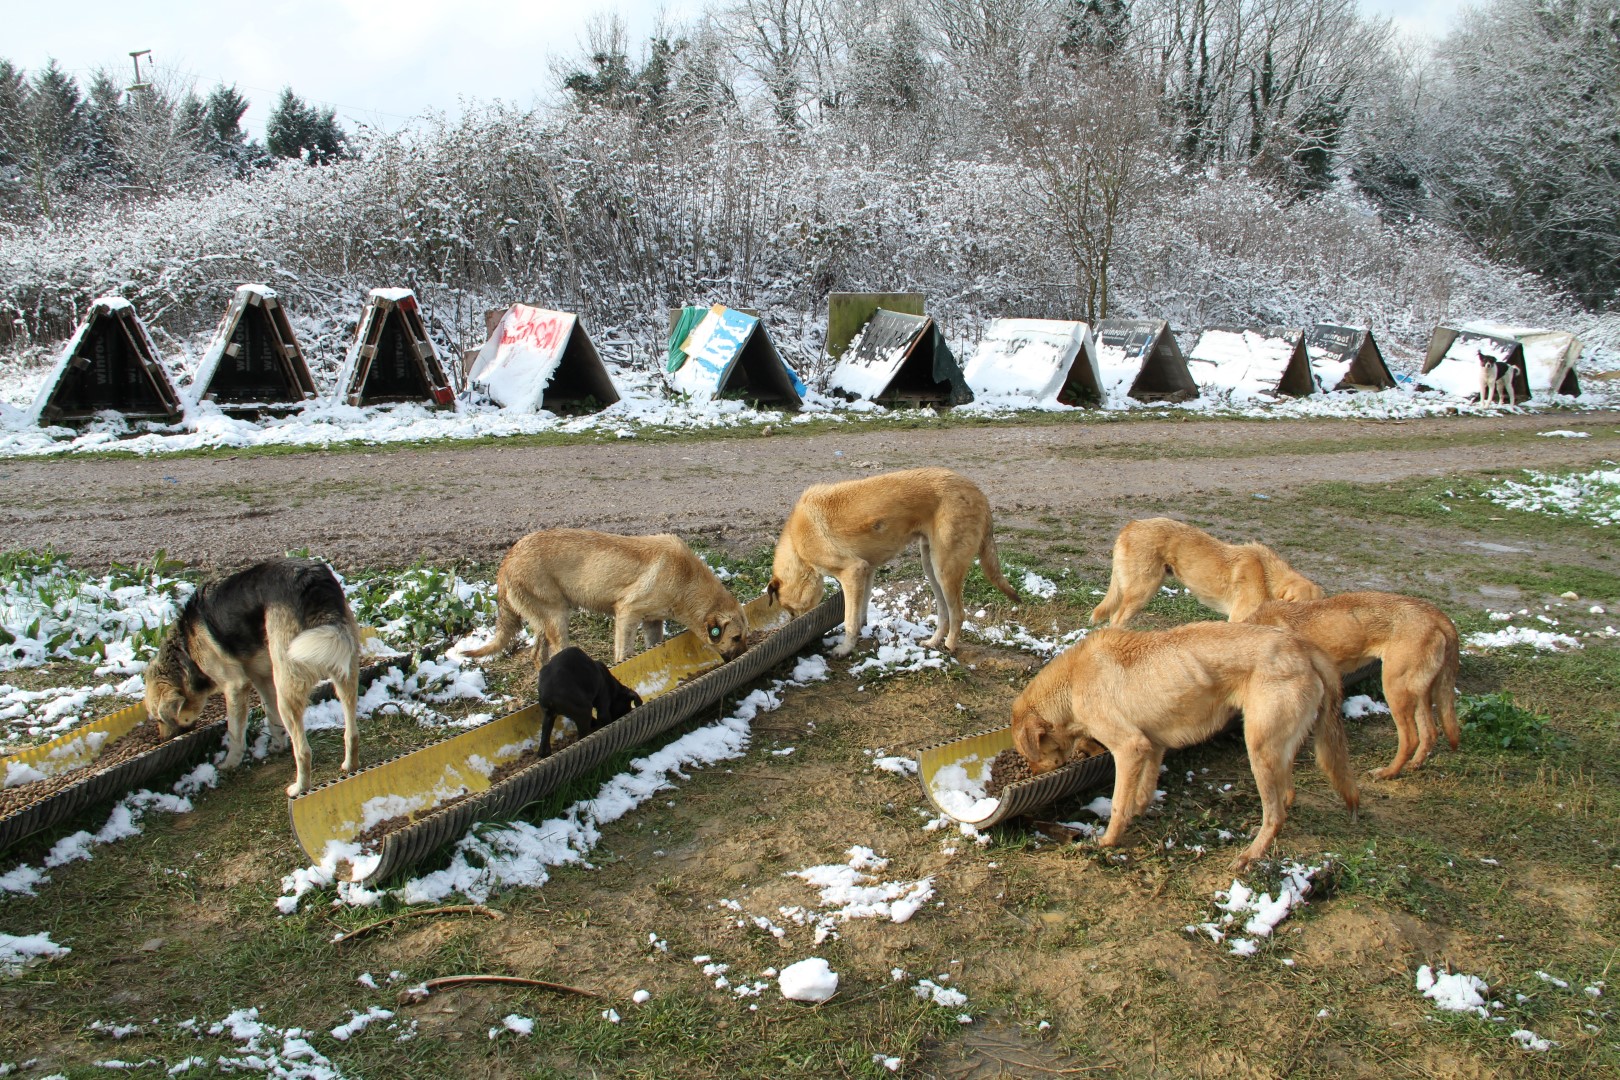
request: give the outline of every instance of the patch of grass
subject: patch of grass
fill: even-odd
[[[1514,702],[1510,694],[1505,693],[1465,696],[1458,703],[1460,726],[1470,746],[1484,745],[1507,750],[1539,750],[1548,737],[1546,717],[1521,707]]]

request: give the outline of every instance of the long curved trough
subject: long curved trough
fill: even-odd
[[[159,775],[196,764],[218,748],[224,735],[224,719],[205,724],[98,773],[86,770],[83,777],[32,803],[27,804],[0,818],[0,849],[70,819],[96,805],[144,785]],[[0,759],[0,776],[13,764],[36,767],[49,763],[54,766],[48,776],[91,765],[103,747],[109,747],[148,719],[144,704],[135,704],[77,727],[49,741]]]
[[[311,860],[321,862],[335,850],[350,859],[354,881],[380,881],[461,837],[475,821],[514,815],[526,805],[600,766],[615,754],[647,742],[762,675],[830,631],[843,617],[843,595],[837,592],[812,611],[774,630],[735,660],[725,663],[696,633],[685,632],[612,668],[617,679],[641,693],[645,703],[616,721],[495,782],[491,776],[501,765],[519,758],[539,736],[540,710],[533,705],[438,743],[392,758],[288,800],[294,834]],[[404,815],[410,822],[382,836],[373,849],[362,852],[359,839],[370,825]],[[764,597],[745,606],[751,626],[760,627],[771,617]]]

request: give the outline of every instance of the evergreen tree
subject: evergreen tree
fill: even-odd
[[[44,70],[38,73],[27,86],[26,106],[28,147],[25,167],[31,174],[30,183],[42,213],[50,215],[54,195],[70,188],[78,175],[89,170],[84,159],[86,130],[83,103],[78,87],[72,76],[62,71],[52,58]]]
[[[324,164],[347,156],[347,138],[335,117],[335,109],[320,110],[308,105],[287,86],[283,91],[267,121],[266,141],[269,152],[278,157],[303,159],[312,165]]]
[[[120,132],[123,89],[105,68],[98,68],[93,72],[84,103],[86,158],[91,172],[102,180],[116,182],[126,179],[119,160],[118,146],[121,136]]]

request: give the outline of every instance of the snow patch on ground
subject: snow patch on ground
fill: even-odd
[[[1229,952],[1241,956],[1253,955],[1257,951],[1258,939],[1270,937],[1276,927],[1296,908],[1304,903],[1312,891],[1313,883],[1326,868],[1326,864],[1310,866],[1290,861],[1282,866],[1282,878],[1274,898],[1270,892],[1257,893],[1242,881],[1234,879],[1230,888],[1216,893],[1215,907],[1223,913],[1216,919],[1184,928],[1190,933],[1204,933],[1217,943],[1228,938]]]

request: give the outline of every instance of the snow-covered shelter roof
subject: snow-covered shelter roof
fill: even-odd
[[[192,401],[212,400],[228,413],[257,413],[300,404],[316,395],[313,379],[284,309],[274,291],[266,285],[250,283],[238,287],[205,351],[191,387]]]
[[[1515,369],[1515,392],[1518,400],[1528,400],[1531,394],[1523,346],[1515,338],[1476,331],[1442,326],[1435,329],[1419,380],[1419,385],[1457,398],[1472,399],[1480,397],[1482,389],[1481,367],[1488,360],[1509,365]]]
[[[103,411],[112,411],[135,419],[154,419],[174,423],[185,415],[181,400],[144,326],[129,302],[118,296],[104,296],[94,300],[37,395],[33,410],[36,424],[84,423]]]
[[[1224,389],[1236,396],[1278,395],[1305,396],[1315,392],[1315,382],[1304,344],[1304,334],[1301,328],[1250,328],[1217,327],[1204,330],[1187,357],[1189,371],[1201,389]]]
[[[455,395],[436,350],[426,331],[417,299],[409,288],[373,289],[338,378],[334,396],[338,401],[356,406],[392,402],[420,402],[438,405],[453,405]]]
[[[932,318],[878,308],[828,375],[828,389],[856,399],[938,405],[959,405],[975,399],[954,356]]]
[[[978,401],[1007,400],[1017,403],[1076,405],[1103,403],[1104,393],[1098,370],[1095,340],[1090,327],[1085,322],[1035,319],[995,319],[988,324],[980,343],[964,368],[964,378]]]
[[[1347,390],[1375,391],[1393,387],[1397,384],[1388,368],[1369,328],[1317,322],[1306,333],[1307,356],[1323,391]]]
[[[740,393],[750,399],[795,410],[801,407],[804,384],[781,358],[760,319],[716,303],[678,347],[687,356],[669,376],[671,387],[697,401],[706,401],[726,393]]]
[[[590,337],[575,314],[515,303],[499,318],[468,372],[468,382],[503,407],[524,412],[583,405],[594,401],[595,411],[617,402],[620,396]]]
[[[1182,401],[1197,397],[1199,389],[1167,321],[1147,319],[1104,319],[1097,325],[1097,347],[1099,370],[1107,400],[1116,404],[1125,396],[1141,401]]]
[[[1579,395],[1581,391],[1576,371],[1576,363],[1583,349],[1582,341],[1572,333],[1479,320],[1460,323],[1457,327],[1437,326],[1431,340],[1424,367],[1426,373],[1439,363],[1439,358],[1458,355],[1456,341],[1465,336],[1483,336],[1500,341],[1517,341],[1522,348],[1528,384],[1532,393],[1547,396],[1554,394]],[[1469,347],[1464,345],[1461,352],[1467,352]]]
[[[828,298],[828,312],[827,333],[824,348],[826,355],[836,360],[842,357],[845,351],[879,309],[919,316],[925,314],[925,294],[918,292],[831,292]]]

